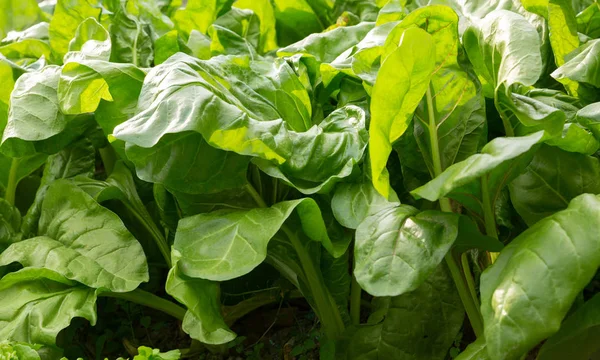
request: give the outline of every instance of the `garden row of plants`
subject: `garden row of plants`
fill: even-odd
[[[542,0],[501,1],[313,0],[143,0],[1,0],[0,16],[0,359],[58,359],[65,355],[63,334],[76,317],[92,324],[112,314],[96,306],[107,298],[134,303],[171,316],[191,340],[186,349],[141,349],[135,359],[197,358],[210,352],[225,354],[238,335],[231,329],[242,317],[286,299],[302,297],[318,317],[320,359],[492,359],[593,359],[600,356],[600,301],[597,270],[600,265],[600,43],[600,4],[592,1]],[[233,302],[222,299],[221,288],[244,283],[263,288]],[[276,278],[275,287],[260,280],[265,268]]]

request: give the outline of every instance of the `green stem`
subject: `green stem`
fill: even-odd
[[[13,157],[11,165],[8,176],[8,180],[6,189],[5,194],[5,199],[10,205],[14,205],[15,201],[16,193],[16,188],[18,184],[17,177],[17,172],[19,164],[19,159]]]
[[[463,253],[462,255],[461,253],[461,264],[464,272],[468,287],[475,304],[478,309],[480,305],[479,303],[474,281],[473,278],[469,265],[467,255],[467,253]]]
[[[335,339],[344,332],[344,324],[336,304],[329,292],[325,284],[320,271],[316,267],[309,254],[296,234],[290,230],[287,226],[283,225],[281,229],[286,235],[296,251],[305,274],[307,281],[309,287],[315,303],[317,313],[324,329],[326,336],[330,339]]]
[[[333,339],[342,334],[344,330],[344,324],[336,304],[328,290],[325,284],[319,269],[316,267],[309,254],[296,234],[288,227],[284,224],[280,229],[285,233],[296,252],[303,270],[306,277],[307,284],[312,294],[316,309],[315,310],[321,322],[325,333],[328,338]],[[245,188],[252,198],[254,199],[258,206],[265,208],[267,205],[261,196],[251,184],[246,184]]]
[[[514,130],[509,120],[504,113],[504,111],[499,111],[502,121],[506,136],[509,137],[514,137]],[[494,102],[496,106],[496,108],[501,108],[499,105],[499,101],[498,99],[497,92],[495,92],[494,95]]]
[[[446,254],[445,259],[470,322],[477,337],[483,335],[483,325],[482,318],[475,300],[472,295],[468,287],[467,282],[458,264],[451,251]],[[426,97],[429,119],[429,130],[434,176],[435,177],[439,176],[443,171],[441,163],[441,159],[435,114],[433,106],[433,100],[431,92],[431,86],[426,91]],[[439,201],[442,212],[453,212],[449,199],[442,197]]]
[[[109,175],[113,172],[117,158],[117,157],[116,153],[111,145],[99,149],[99,153],[100,155],[107,175]]]
[[[494,210],[490,199],[490,195],[488,181],[488,176],[483,176],[481,179],[481,187],[482,191],[481,193],[483,202],[482,207],[483,207],[485,227],[487,235],[496,239],[498,239],[495,216]],[[494,263],[499,253],[495,252],[489,252],[489,259],[490,263]]]
[[[145,209],[141,210],[134,207],[128,201],[124,201],[125,206],[138,221],[148,232],[152,237],[154,241],[162,255],[168,267],[171,268],[172,266],[170,248],[164,236],[163,235],[153,222],[148,220],[150,216]],[[139,211],[144,211],[145,213],[143,216]]]
[[[360,323],[361,297],[361,293],[362,291],[361,287],[356,280],[355,276],[352,276],[350,304],[350,313],[351,321],[353,325],[359,325]]]
[[[111,292],[105,292],[98,295],[101,296],[122,299],[141,305],[158,310],[174,317],[182,322],[187,310],[172,302],[157,296],[149,292],[139,289],[137,289],[130,292],[121,293]]]

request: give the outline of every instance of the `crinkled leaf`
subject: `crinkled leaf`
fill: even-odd
[[[260,20],[260,46],[257,50],[262,54],[277,48],[275,21],[275,15],[273,7],[269,0],[238,0],[233,4],[236,8],[252,10]]]
[[[562,321],[576,297],[593,277],[600,265],[600,250],[596,232],[589,230],[596,227],[600,220],[600,198],[586,193],[572,200],[567,209],[543,219],[516,238],[501,252],[496,262],[481,275],[481,310],[484,321],[486,342],[491,359],[518,359],[542,340],[559,330]]]

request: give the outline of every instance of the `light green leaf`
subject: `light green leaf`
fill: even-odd
[[[329,237],[318,206],[311,198],[305,198],[278,203],[269,208],[259,208],[248,210],[219,210],[182,219],[179,223],[173,247],[181,256],[179,262],[181,271],[187,276],[217,281],[229,280],[243,275],[249,272],[265,260],[269,242],[294,210],[298,212],[304,232],[313,241],[321,242],[326,249],[337,258],[345,252],[347,244],[334,244]]]
[[[174,259],[174,266],[169,273],[166,284],[166,291],[181,303],[185,305],[188,309],[184,318],[182,326],[183,330],[193,338],[207,344],[223,344],[235,339],[236,334],[232,332],[226,324],[221,314],[220,291],[219,284],[215,282],[203,279],[187,277],[182,271],[178,261]],[[174,257],[180,256],[174,250]]]
[[[544,218],[567,207],[570,201],[577,196],[586,193],[600,194],[600,161],[595,157],[563,151],[555,147],[544,145],[538,151],[529,165],[524,172],[510,183],[510,195],[512,203],[518,213],[525,221],[530,226]]]
[[[339,184],[335,189],[331,202],[331,206],[336,219],[340,224],[348,228],[355,229],[359,226],[364,219],[386,208],[400,204],[396,194],[392,192],[390,197],[392,201],[389,201],[376,191],[368,178],[359,183],[345,184]]]
[[[20,239],[21,214],[17,208],[10,204],[4,199],[0,198],[0,251],[4,251],[4,249],[14,242],[19,241]]]
[[[600,147],[600,144],[591,132],[580,125],[576,123],[569,123],[564,125],[562,136],[558,138],[551,139],[546,142],[550,145],[555,146],[567,151],[580,153],[586,155],[592,155],[597,152]]]
[[[91,17],[100,20],[100,16],[102,12],[97,0],[57,0],[53,16],[50,22],[49,31],[50,45],[57,58],[62,59],[69,49],[69,43],[74,38],[80,23]]]
[[[589,230],[595,228],[600,221],[600,199],[594,195],[586,194],[573,199],[566,210],[561,211],[540,221],[513,240],[500,254],[496,262],[481,275],[481,310],[484,322],[488,353],[492,359],[518,359],[542,340],[558,331],[562,321],[576,297],[592,278],[600,265],[600,248],[598,244],[596,232]]]
[[[181,353],[178,349],[170,351],[163,353],[158,349],[153,349],[149,347],[143,346],[138,347],[138,355],[135,356],[133,360],[176,360],[180,359]]]
[[[189,35],[193,29],[205,34],[210,26],[217,18],[219,13],[224,12],[231,6],[232,0],[191,0],[187,2],[185,9],[178,9],[173,16],[172,19],[177,29],[183,33]]]
[[[150,28],[139,18],[129,13],[126,8],[121,6],[116,11],[113,17],[112,23],[109,29],[111,36],[112,44],[112,48],[110,60],[113,62],[126,63],[131,63],[136,66],[143,67],[152,67],[154,55],[152,33]]]
[[[431,35],[418,28],[409,28],[403,34],[397,49],[390,54],[383,64],[378,74],[372,93],[369,150],[372,169],[373,186],[386,198],[390,197],[389,175],[385,167],[392,148],[391,144],[401,136],[410,124],[412,114],[429,86],[429,82],[435,66],[435,50]]]
[[[562,82],[567,79],[592,85],[596,87],[600,87],[600,76],[598,73],[598,68],[600,65],[599,55],[600,57],[600,40],[592,40],[576,50],[568,57],[566,62],[552,73],[551,76]]]
[[[354,274],[358,282],[365,291],[375,296],[397,296],[417,289],[435,270],[457,238],[459,217],[453,214],[430,211],[419,212],[416,208],[405,205],[399,205],[392,208],[388,208],[368,217],[358,226],[356,233],[354,257],[355,261]]]
[[[458,357],[455,358],[455,360],[490,360],[487,350],[487,346],[484,337],[480,337],[468,346],[464,351],[460,353]]]
[[[94,18],[87,18],[77,27],[74,38],[70,41],[68,50],[70,51],[65,55],[64,62],[84,60],[86,59],[95,60],[103,60],[108,61],[111,53],[111,44],[110,35],[106,29]]]
[[[576,121],[583,126],[592,132],[596,139],[600,141],[600,103],[593,103],[579,110],[576,115]]]
[[[348,334],[336,346],[336,359],[350,360],[391,359],[403,360],[426,359],[443,359],[446,355],[463,323],[464,317],[464,311],[458,294],[445,266],[441,264],[436,271],[419,287],[415,291],[396,297],[383,297],[374,299],[372,312],[367,324],[348,329]]]
[[[0,255],[0,265],[7,265],[13,262],[19,262],[25,267],[42,268],[50,270],[90,287],[118,292],[133,291],[140,283],[148,280],[148,268],[142,247],[128,231],[117,215],[102,207],[75,185],[65,180],[60,180],[53,183],[48,189],[42,204],[37,236],[11,245]]]
[[[0,41],[12,30],[21,31],[33,25],[38,22],[43,21],[46,17],[39,7],[37,1],[33,0],[5,0],[2,4],[2,10],[0,13]]]
[[[238,0],[233,4],[236,8],[252,10],[260,20],[260,46],[257,50],[261,53],[265,53],[277,48],[275,21],[275,15],[274,10],[269,0]]]
[[[95,305],[97,295],[96,290],[84,286],[68,279],[50,270],[39,268],[27,268],[5,275],[0,281],[0,338],[15,341],[48,345],[55,345],[55,337],[60,331],[68,326],[74,317],[81,317],[87,319],[93,326],[97,320]]]
[[[320,33],[325,27],[307,0],[272,0],[276,24],[277,43],[281,46],[286,46],[302,39],[313,33]]]
[[[577,359],[592,359],[594,354],[600,349],[600,344],[598,341],[597,329],[600,324],[600,295],[595,295],[571,315],[562,323],[559,331],[547,340],[544,343],[539,352],[538,360],[556,360],[563,359],[570,357]]]
[[[576,19],[578,32],[586,35],[593,39],[600,37],[600,9],[595,1],[585,9],[579,13],[577,15]]]
[[[46,22],[41,22],[22,31],[12,31],[4,38],[0,44],[0,53],[7,57],[9,59],[16,61],[30,58],[28,59],[37,60],[43,56],[48,60],[51,56],[51,49],[49,43],[49,37],[48,32],[49,24]]]

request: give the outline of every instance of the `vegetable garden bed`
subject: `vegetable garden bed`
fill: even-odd
[[[0,0],[0,261],[0,360],[71,359],[327,359],[444,360],[599,359],[600,173],[600,4],[589,0],[438,1],[374,0],[143,0]]]

